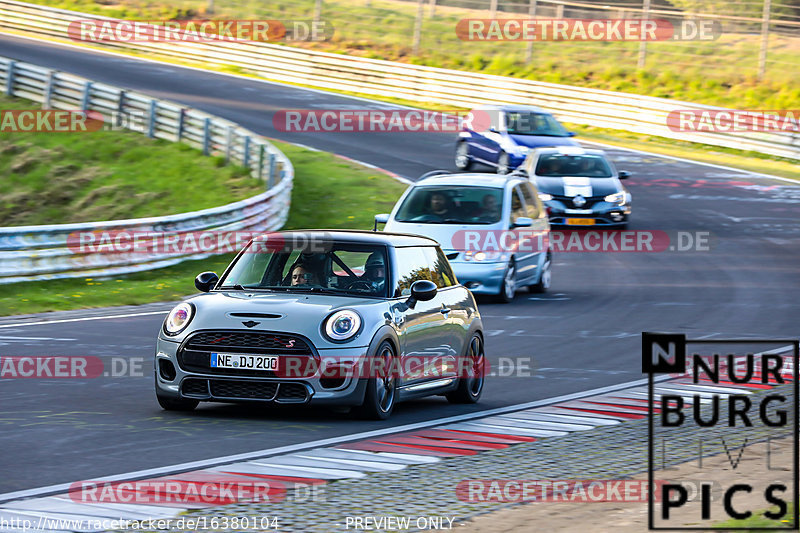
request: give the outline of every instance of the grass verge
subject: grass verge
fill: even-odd
[[[778,527],[790,529],[792,522],[792,517],[794,512],[792,502],[787,505],[786,519],[782,520],[780,526],[776,526],[776,521],[767,518],[763,516],[765,510],[753,513],[749,518],[742,520],[731,519],[714,525],[714,531],[727,531],[726,528],[745,528],[758,530],[760,528],[767,528],[774,529]],[[778,511],[778,507],[773,507],[768,510],[774,512]]]
[[[223,157],[200,157],[200,151],[184,144],[149,138],[134,131],[100,131],[92,132],[0,132],[0,226],[14,226],[84,222],[167,215],[214,207],[256,195],[265,188],[262,182],[249,176],[247,169],[239,166],[226,166]],[[34,109],[37,105],[27,100],[0,96],[0,110]]]
[[[284,143],[274,142],[293,163],[296,172],[289,219],[285,229],[315,228],[371,229],[374,214],[389,211],[406,186],[383,174],[351,163],[324,152],[315,152]],[[233,255],[224,255],[202,260],[187,261],[172,267],[107,279],[84,278],[23,283],[4,285],[0,294],[0,316],[84,308],[139,304],[176,300],[195,292],[193,280],[200,271],[211,270],[221,273]]]

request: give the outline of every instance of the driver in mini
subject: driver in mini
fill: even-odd
[[[309,266],[302,263],[298,263],[293,267],[290,280],[291,286],[304,285],[322,286],[319,280],[319,275],[310,268]]]
[[[383,255],[378,253],[371,253],[365,264],[364,271],[365,271],[361,279],[370,284],[371,292],[378,294],[383,292],[385,290],[386,278],[386,270]]]

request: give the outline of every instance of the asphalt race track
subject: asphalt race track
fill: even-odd
[[[540,297],[522,291],[510,305],[482,303],[489,359],[496,367],[501,357],[527,358],[533,368],[531,377],[490,377],[480,403],[474,407],[452,406],[440,397],[399,405],[389,422],[360,422],[340,412],[305,409],[271,409],[205,404],[189,416],[161,411],[154,398],[151,368],[155,337],[164,315],[152,314],[122,318],[9,327],[0,327],[0,355],[82,355],[143,357],[144,377],[50,380],[0,379],[0,493],[269,448],[557,396],[641,378],[640,339],[641,331],[680,331],[692,338],[744,338],[797,337],[800,301],[800,186],[729,170],[614,149],[610,152],[618,167],[633,173],[627,183],[634,197],[632,230],[709,231],[711,251],[647,253],[560,253],[556,257],[552,292]],[[221,116],[267,136],[303,144],[373,164],[411,179],[431,169],[453,169],[453,134],[428,133],[281,133],[272,128],[272,114],[281,109],[377,109],[391,106],[314,91],[147,62],[19,38],[0,36],[0,54],[190,105]],[[54,318],[100,315],[96,310],[58,315]],[[146,306],[137,312],[168,310],[166,305]],[[187,176],[183,187],[202,186]],[[4,318],[0,326],[21,322]]]

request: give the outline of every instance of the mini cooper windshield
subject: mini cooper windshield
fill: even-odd
[[[502,213],[503,189],[484,187],[420,187],[415,189],[406,197],[395,218],[399,222],[417,222],[447,224],[492,224],[500,221]]]
[[[613,176],[610,168],[606,161],[602,156],[589,154],[575,155],[553,154],[543,154],[537,163],[535,174],[539,176],[552,177],[574,176],[583,177],[594,177],[609,178]]]
[[[369,245],[339,242],[300,242],[296,243],[253,240],[242,252],[220,283],[219,288],[230,290],[257,290],[299,292],[311,292],[374,297],[388,297],[388,276],[386,247],[379,245]]]

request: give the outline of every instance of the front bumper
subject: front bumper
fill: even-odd
[[[256,375],[237,375],[218,369],[203,371],[195,367],[188,371],[179,361],[178,354],[181,344],[159,337],[154,362],[156,393],[161,397],[190,399],[214,402],[262,402],[280,404],[306,404],[359,405],[363,401],[365,381],[357,378],[358,371],[334,370],[332,365],[355,368],[366,360],[368,347],[347,347],[333,349],[315,350],[315,356],[319,370],[312,375],[300,377],[282,377],[270,374],[269,378]]]
[[[498,294],[501,289],[503,278],[507,265],[505,261],[501,262],[451,260],[450,263],[458,282],[466,287],[475,294]]]
[[[548,209],[550,224],[558,226],[610,226],[623,225],[627,223],[631,212],[631,207],[629,203],[621,205],[604,202],[597,203],[590,209],[579,209],[568,207],[562,202],[553,200],[544,203]]]

